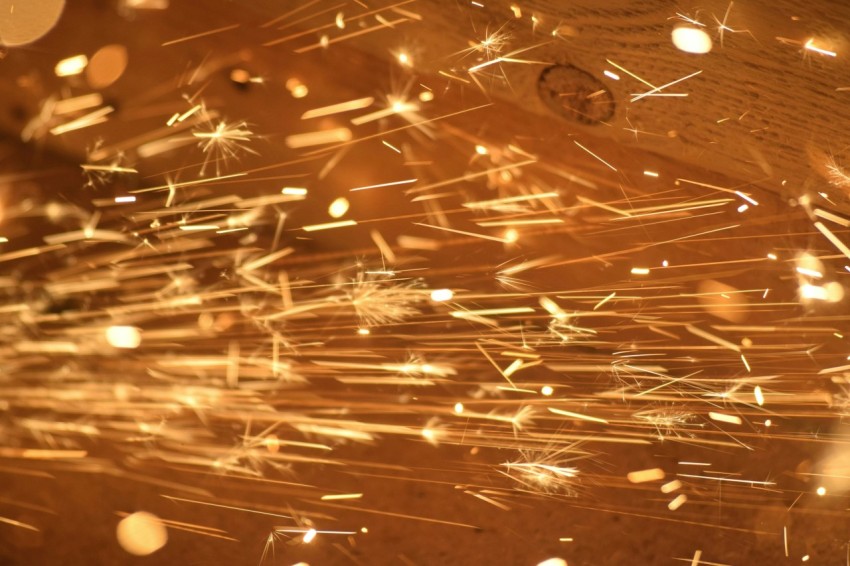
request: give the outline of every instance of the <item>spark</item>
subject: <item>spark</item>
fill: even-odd
[[[222,27],[191,35],[179,38],[162,43],[161,46],[164,47],[203,37],[205,37],[238,28],[241,24],[233,24],[231,25]]]
[[[804,48],[807,50],[818,53],[822,55],[833,57],[837,56],[836,52],[820,48],[814,45],[814,39],[810,39],[804,44]]]
[[[415,183],[419,179],[414,178],[410,179],[384,183],[365,186],[350,189],[351,192],[366,190],[391,186],[395,186]]]
[[[615,172],[618,170],[612,165],[596,154],[580,143],[574,139],[575,146],[576,145],[583,150]]]
[[[306,232],[311,232],[320,231],[353,226],[357,225],[357,221],[349,219],[341,221],[319,224],[303,226],[302,229]]]
[[[316,108],[306,111],[302,114],[301,119],[304,120],[338,114],[360,109],[367,108],[374,104],[375,98],[370,96],[351,100],[322,107]]]

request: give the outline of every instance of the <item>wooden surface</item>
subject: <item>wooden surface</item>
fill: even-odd
[[[537,80],[542,69],[553,63],[570,64],[598,78],[613,95],[616,106],[613,118],[593,127],[564,120],[565,129],[572,134],[593,135],[620,144],[647,149],[669,158],[699,165],[776,188],[785,180],[792,185],[823,186],[823,179],[818,177],[824,157],[832,153],[840,161],[850,159],[847,104],[850,96],[850,77],[850,44],[846,35],[846,22],[850,20],[850,2],[802,2],[765,0],[733,3],[726,0],[689,1],[532,1],[512,3],[521,6],[522,18],[514,18],[508,1],[488,1],[475,10],[458,1],[414,3],[410,8],[423,14],[423,21],[409,27],[410,51],[422,50],[415,68],[433,74],[443,70],[468,80],[479,51],[464,57],[457,53],[493,34],[503,34],[507,43],[498,56],[539,44],[512,57],[540,64],[501,63],[480,80],[494,96],[511,101],[516,111],[552,116],[537,95]],[[704,56],[679,52],[670,41],[675,26],[687,24],[681,15],[700,21],[714,40],[714,49]],[[610,60],[657,87],[700,70],[702,74],[662,91],[688,94],[686,98],[648,97],[629,103],[632,96],[650,88],[610,65]],[[365,37],[362,43],[378,58],[397,46],[384,45],[379,34]],[[818,46],[837,52],[836,58],[803,49],[810,38]],[[605,69],[620,75],[619,82],[603,76]],[[444,80],[445,84],[457,89],[459,81]]]
[[[27,54],[50,66],[71,47],[90,55],[99,47],[85,30],[95,26],[105,31],[97,39],[125,43],[136,56],[131,65],[146,64],[138,56],[157,62],[153,74],[171,68],[167,53],[197,61],[209,57],[207,71],[226,69],[236,62],[250,60],[254,68],[266,72],[272,89],[283,68],[311,76],[310,65],[330,65],[356,57],[352,52],[361,51],[370,55],[358,63],[363,84],[397,88],[425,83],[436,92],[462,91],[471,98],[490,96],[511,106],[501,110],[508,125],[533,112],[558,128],[556,142],[568,146],[573,136],[591,136],[711,169],[777,190],[782,186],[821,188],[830,155],[840,164],[849,157],[845,107],[850,97],[849,45],[841,25],[850,19],[850,4],[835,2],[705,2],[629,1],[520,2],[521,18],[516,18],[506,0],[492,0],[479,7],[454,0],[404,3],[398,12],[378,12],[399,21],[392,33],[379,28],[341,42],[334,41],[378,24],[372,17],[357,18],[364,10],[356,6],[337,10],[350,20],[344,29],[329,25],[328,8],[308,7],[284,22],[268,23],[305,3],[256,2],[239,8],[237,28],[163,48],[161,42],[234,25],[234,6],[216,5],[200,10],[195,2],[175,1],[153,29],[137,35],[133,31],[158,17],[157,11],[135,11],[130,19],[114,22],[114,10],[105,4],[79,2],[66,8],[61,34],[51,33]],[[553,64],[569,64],[600,80],[613,99],[613,117],[594,126],[557,116],[539,99],[538,80],[542,71]],[[6,108],[0,127],[17,136],[23,118],[33,116],[40,96],[53,91],[49,76],[23,85],[13,65],[18,54],[14,50],[1,71],[7,79],[0,87]],[[675,26],[685,24],[683,16],[701,22],[714,38],[714,50],[705,56],[682,53],[673,46],[669,36]],[[688,97],[646,97],[630,103],[632,96],[650,88],[611,65],[609,60],[657,87],[701,70],[701,74],[662,91]],[[106,91],[128,111],[149,96],[128,81],[119,81]],[[262,101],[268,114],[285,113],[288,99]],[[532,62],[503,62],[470,73],[468,69],[499,56]],[[811,38],[816,46],[838,52],[835,58],[802,48]],[[61,151],[73,151],[73,144],[50,138],[45,143]],[[394,58],[403,51],[413,59],[413,69],[401,67]],[[489,37],[499,39],[484,52],[479,43]],[[315,49],[323,34],[332,42],[326,49]],[[605,69],[619,74],[619,82],[604,76]]]

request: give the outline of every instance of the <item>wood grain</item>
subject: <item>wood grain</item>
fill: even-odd
[[[437,74],[442,71],[470,80],[469,68],[475,65],[481,51],[463,55],[461,51],[495,33],[504,34],[508,42],[497,56],[534,45],[539,46],[512,57],[542,62],[538,64],[503,63],[483,81],[489,94],[514,104],[515,111],[554,116],[537,95],[537,81],[542,69],[551,64],[570,64],[600,79],[617,103],[614,116],[603,124],[591,126],[567,120],[570,132],[604,138],[627,146],[643,148],[686,163],[706,165],[721,172],[772,187],[825,184],[816,174],[823,164],[811,162],[812,148],[841,161],[850,157],[847,113],[850,91],[836,90],[850,86],[850,45],[847,40],[850,4],[835,2],[760,1],[731,3],[725,0],[695,2],[578,0],[569,2],[531,1],[520,2],[488,1],[479,9],[451,0],[417,3],[410,9],[421,13],[424,19],[409,28],[408,46],[389,46],[377,34],[363,39],[358,45],[378,56],[386,57],[390,48],[406,47],[423,55],[416,59],[416,70],[436,76],[430,84],[439,88],[456,88],[456,82]],[[680,15],[700,21],[714,40],[714,51],[703,56],[679,52],[670,41],[673,28],[686,23]],[[612,61],[654,85],[661,85],[701,70],[701,74],[668,90],[689,95],[683,98],[649,97],[630,103],[631,95],[649,90],[646,86],[606,63]],[[817,46],[837,52],[837,57],[822,55],[802,48],[810,38]],[[620,81],[609,80],[602,74],[607,69],[620,75]],[[520,5],[522,18],[515,18],[510,4]]]
[[[319,90],[353,91],[340,77],[383,91],[424,84],[437,93],[460,91],[471,100],[488,97],[506,104],[500,108],[506,131],[532,114],[545,118],[538,136],[568,152],[577,138],[592,148],[612,142],[632,150],[647,150],[662,157],[704,167],[793,196],[805,190],[831,190],[824,178],[825,160],[850,163],[846,105],[850,98],[850,56],[847,38],[850,4],[824,1],[801,4],[790,0],[729,3],[725,0],[673,2],[665,0],[486,1],[481,7],[461,0],[423,0],[380,4],[344,2],[337,4],[281,3],[265,0],[238,7],[226,2],[211,2],[201,11],[195,2],[173,1],[166,14],[140,12],[117,20],[114,9],[101,2],[77,2],[68,6],[58,29],[32,48],[10,51],[1,69],[0,97],[8,111],[0,114],[0,128],[17,136],[25,119],[36,115],[41,98],[68,86],[49,74],[55,61],[74,52],[92,53],[100,46],[85,30],[93,26],[106,31],[96,37],[127,45],[134,58],[129,64],[149,66],[145,85],[134,72],[103,92],[125,115],[118,132],[107,122],[104,138],[113,140],[150,129],[141,117],[158,101],[162,111],[181,107],[179,100],[165,101],[149,88],[150,82],[161,81],[161,94],[171,91],[188,61],[196,64],[208,57],[210,79],[241,63],[267,75],[270,89],[292,74],[311,78]],[[541,71],[554,64],[570,65],[599,80],[614,101],[612,117],[594,125],[560,117],[542,102],[537,89]],[[685,24],[683,16],[700,22],[715,40],[713,52],[702,56],[682,53],[671,44],[670,35],[675,26]],[[287,115],[287,97],[264,97],[260,113],[254,101],[232,95],[225,102],[229,113],[239,115],[240,104],[266,116]],[[632,96],[649,88],[611,65],[609,60],[654,85],[662,85],[701,70],[700,74],[668,89],[687,97],[646,97],[630,103]],[[81,156],[73,137],[46,140],[52,149]],[[161,44],[236,23],[238,27],[165,47]],[[504,62],[469,73],[469,69],[497,56],[526,60],[531,63]],[[820,47],[838,52],[835,58],[803,49],[810,38]],[[505,41],[485,54],[480,42],[495,35]],[[412,57],[413,69],[400,67],[395,58],[402,49]],[[352,72],[335,75],[320,70],[342,64]],[[398,21],[390,31],[375,18],[375,10],[386,21]],[[334,25],[336,13],[343,13],[345,29]],[[329,40],[328,48],[314,49],[324,34]],[[619,82],[605,77],[605,69],[619,74]],[[831,199],[840,203],[845,197],[832,190]],[[522,17],[516,17],[511,4],[519,5]],[[299,7],[297,14],[273,21]]]

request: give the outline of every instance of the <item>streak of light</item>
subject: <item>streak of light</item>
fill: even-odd
[[[391,186],[395,186],[409,184],[416,182],[418,179],[415,178],[411,179],[384,183],[365,186],[350,189],[350,192],[352,192]]]
[[[168,46],[203,37],[205,37],[238,28],[241,24],[231,24],[233,25],[226,26],[187,36],[165,42],[160,45],[163,47]]]
[[[301,117],[302,120],[309,119],[342,113],[369,107],[374,103],[374,97],[370,96],[330,105],[309,110],[303,113]]]

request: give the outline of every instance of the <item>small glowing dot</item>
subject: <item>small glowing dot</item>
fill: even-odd
[[[364,534],[369,532],[367,527],[363,527],[359,530]]]
[[[475,148],[476,153],[480,155],[487,155],[489,152],[487,148],[481,145],[476,145]]]
[[[432,301],[439,302],[447,301],[453,299],[453,291],[449,289],[436,289],[431,292],[430,297]]]
[[[772,426],[772,420],[770,419],[766,419],[764,423],[765,427],[769,427]]]
[[[370,334],[370,330],[367,328],[360,328],[356,331],[360,335],[368,335]]]
[[[422,91],[418,96],[419,100],[423,102],[428,102],[433,100],[434,99],[434,95],[432,92],[428,91]]]
[[[672,33],[672,40],[675,47],[680,50],[688,53],[699,54],[709,53],[712,48],[712,40],[708,33],[698,28],[684,26],[675,28]]]
[[[462,414],[464,410],[464,405],[459,402],[455,404],[454,409],[455,413],[460,414]]]
[[[429,441],[433,441],[435,437],[434,431],[430,429],[424,428],[426,429],[422,429],[421,434],[425,439]]]
[[[291,78],[287,80],[287,81],[285,86],[290,93],[294,98],[298,99],[306,97],[309,92],[308,87],[302,83],[299,79],[295,78]]]
[[[278,453],[280,448],[280,442],[277,436],[273,434],[269,434],[264,440],[264,444],[269,452],[273,454]]]
[[[311,528],[304,534],[303,539],[303,543],[307,544],[311,542],[316,538],[317,532],[316,530]]]
[[[742,204],[742,205],[738,207],[737,211],[740,213],[742,213],[748,210],[749,206],[746,204]]]
[[[604,70],[603,73],[604,75],[613,80],[620,80],[620,79],[619,75],[608,70]]]
[[[822,486],[819,486],[816,491],[817,495],[822,496],[824,496],[826,493],[826,488]]]
[[[106,329],[106,339],[109,344],[115,348],[134,349],[140,345],[141,341],[141,333],[138,328],[130,326],[112,326]]]
[[[741,345],[748,348],[752,346],[753,342],[750,338],[746,337],[741,340]]]
[[[543,386],[541,389],[541,394],[545,396],[550,396],[553,394],[554,390],[552,387],[547,385],[548,386]]]
[[[776,255],[772,253],[768,253],[767,255],[768,259],[773,260],[777,260],[777,256]]]
[[[519,237],[519,233],[515,229],[511,228],[511,229],[506,230],[504,234],[504,238],[507,243],[514,243],[518,241]]]
[[[810,557],[809,555],[806,555],[801,558],[802,562],[806,562],[808,561]]]
[[[666,259],[662,261],[662,266],[664,267],[668,267],[669,265],[668,259],[667,261]]]
[[[401,65],[408,66],[412,66],[412,61],[408,54],[404,52],[402,52],[398,54],[398,60]]]
[[[333,218],[339,218],[346,214],[349,209],[349,201],[343,197],[339,197],[332,202],[329,207],[328,211],[329,215]]]

